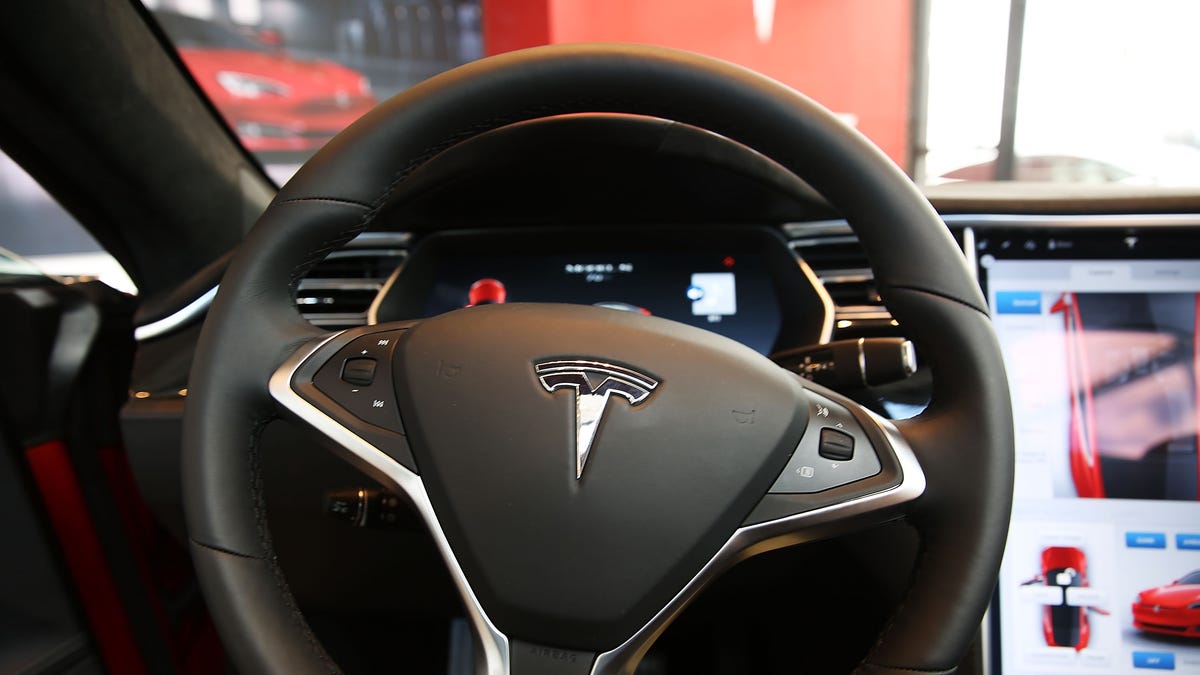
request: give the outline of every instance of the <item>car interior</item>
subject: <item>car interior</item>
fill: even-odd
[[[0,11],[0,200],[0,302],[6,325],[0,393],[0,517],[9,542],[0,566],[0,673],[485,673],[489,675],[835,673],[1098,674],[1200,669],[1200,186],[1142,182],[1132,167],[1052,149],[1013,156],[1016,74],[1009,68],[998,157],[964,160],[929,180],[856,121],[781,82],[713,55],[629,41],[544,41],[514,49],[487,31],[513,30],[501,2],[328,3],[389,12],[392,27],[444,18],[453,29],[428,63],[476,49],[466,29],[483,16],[486,52],[388,89],[378,61],[319,62],[289,30],[241,16],[283,16],[312,2],[9,2]],[[233,62],[199,37],[181,57],[171,24],[200,34],[209,22],[224,42],[256,40],[257,68],[209,77],[195,65]],[[117,264],[129,287],[57,259],[75,237]],[[938,0],[902,4],[917,43]],[[12,206],[36,190],[54,210],[25,215]],[[358,18],[337,22],[338,50],[361,38]],[[783,3],[753,3],[760,43],[764,6],[782,22]],[[1024,21],[1027,0],[1004,0],[1001,14]],[[256,100],[231,113],[213,91]],[[1098,183],[1073,181],[1091,165],[1109,166]],[[321,126],[334,117],[358,119],[336,135]],[[403,60],[419,50],[395,32]]]

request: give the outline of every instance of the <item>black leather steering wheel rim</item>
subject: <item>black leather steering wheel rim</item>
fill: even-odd
[[[257,442],[260,431],[278,412],[266,388],[273,372],[298,346],[322,334],[301,318],[291,298],[297,282],[314,263],[368,226],[412,170],[450,146],[484,132],[523,120],[580,112],[620,112],[672,119],[716,132],[772,158],[811,184],[848,218],[870,256],[882,297],[923,353],[934,374],[933,402],[924,414],[898,425],[926,472],[927,490],[908,512],[923,544],[907,597],[857,671],[862,673],[953,672],[991,597],[1007,531],[1012,485],[1012,424],[1008,390],[999,351],[983,299],[953,239],[923,196],[879,150],[812,101],[777,83],[725,62],[671,50],[629,45],[574,45],[532,49],[483,60],[431,79],[386,102],[331,142],[282,189],[244,242],[226,274],[203,331],[192,372],[184,430],[184,501],[196,570],[223,639],[239,668],[249,672],[329,672],[337,670],[301,617],[273,554],[262,495]]]

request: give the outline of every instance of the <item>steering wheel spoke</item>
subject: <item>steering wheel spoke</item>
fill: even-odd
[[[271,396],[287,412],[315,428],[340,448],[351,449],[367,445],[412,472],[416,470],[396,401],[393,374],[394,350],[401,337],[418,322],[413,321],[369,326],[344,331],[303,344],[276,370],[269,383]],[[360,463],[362,457],[350,457]]]
[[[397,407],[393,380],[395,349],[401,337],[420,322],[410,321],[351,329],[303,344],[277,369],[269,384],[271,396],[286,414],[317,431],[343,458],[405,498],[422,519],[436,544],[465,607],[479,661],[486,675],[511,674],[509,639],[499,631],[484,612],[442,530],[412,456]]]
[[[805,390],[796,404],[810,407],[809,423],[788,463],[756,508],[701,570],[655,617],[621,645],[597,656],[592,675],[630,675],[658,636],[706,586],[739,561],[776,549],[836,536],[898,518],[925,491],[925,475],[904,437],[891,423],[837,393],[805,381]]]
[[[800,442],[768,493],[744,522],[744,526],[752,527],[776,521],[793,522],[812,529],[819,523],[828,531],[835,524],[845,532],[861,520],[870,524],[904,514],[903,506],[920,496],[925,490],[925,476],[908,443],[892,423],[838,393],[804,380],[804,398],[797,404],[809,406],[808,424]]]

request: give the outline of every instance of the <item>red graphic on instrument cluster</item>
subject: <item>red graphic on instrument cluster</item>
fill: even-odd
[[[1195,570],[1170,584],[1141,591],[1132,607],[1134,627],[1144,631],[1195,638],[1200,638],[1200,570]]]
[[[486,304],[504,304],[507,300],[507,290],[503,282],[493,278],[484,278],[473,283],[468,292],[468,307]]]
[[[1087,561],[1085,553],[1077,547],[1054,546],[1043,549],[1041,556],[1041,573],[1021,584],[1025,586],[1038,584],[1060,589],[1058,602],[1044,605],[1042,625],[1046,645],[1054,647],[1070,647],[1079,652],[1089,645],[1091,631],[1088,614],[1094,612],[1107,616],[1107,611],[1098,608],[1071,604],[1072,598],[1069,589],[1090,587],[1090,583],[1087,574]]]

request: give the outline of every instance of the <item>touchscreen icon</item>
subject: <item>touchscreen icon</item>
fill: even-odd
[[[1069,647],[1078,652],[1088,647],[1091,634],[1089,614],[1109,615],[1108,611],[1088,604],[1079,591],[1090,588],[1087,558],[1083,550],[1072,546],[1052,546],[1041,550],[1041,573],[1022,583],[1022,586],[1040,585],[1050,592],[1044,595],[1042,625],[1046,645],[1052,647]]]
[[[688,299],[692,301],[692,314],[698,316],[708,316],[711,321],[719,321],[721,316],[735,315],[737,311],[735,277],[732,272],[718,272],[716,273],[695,273],[691,275],[691,282],[686,293]]]

